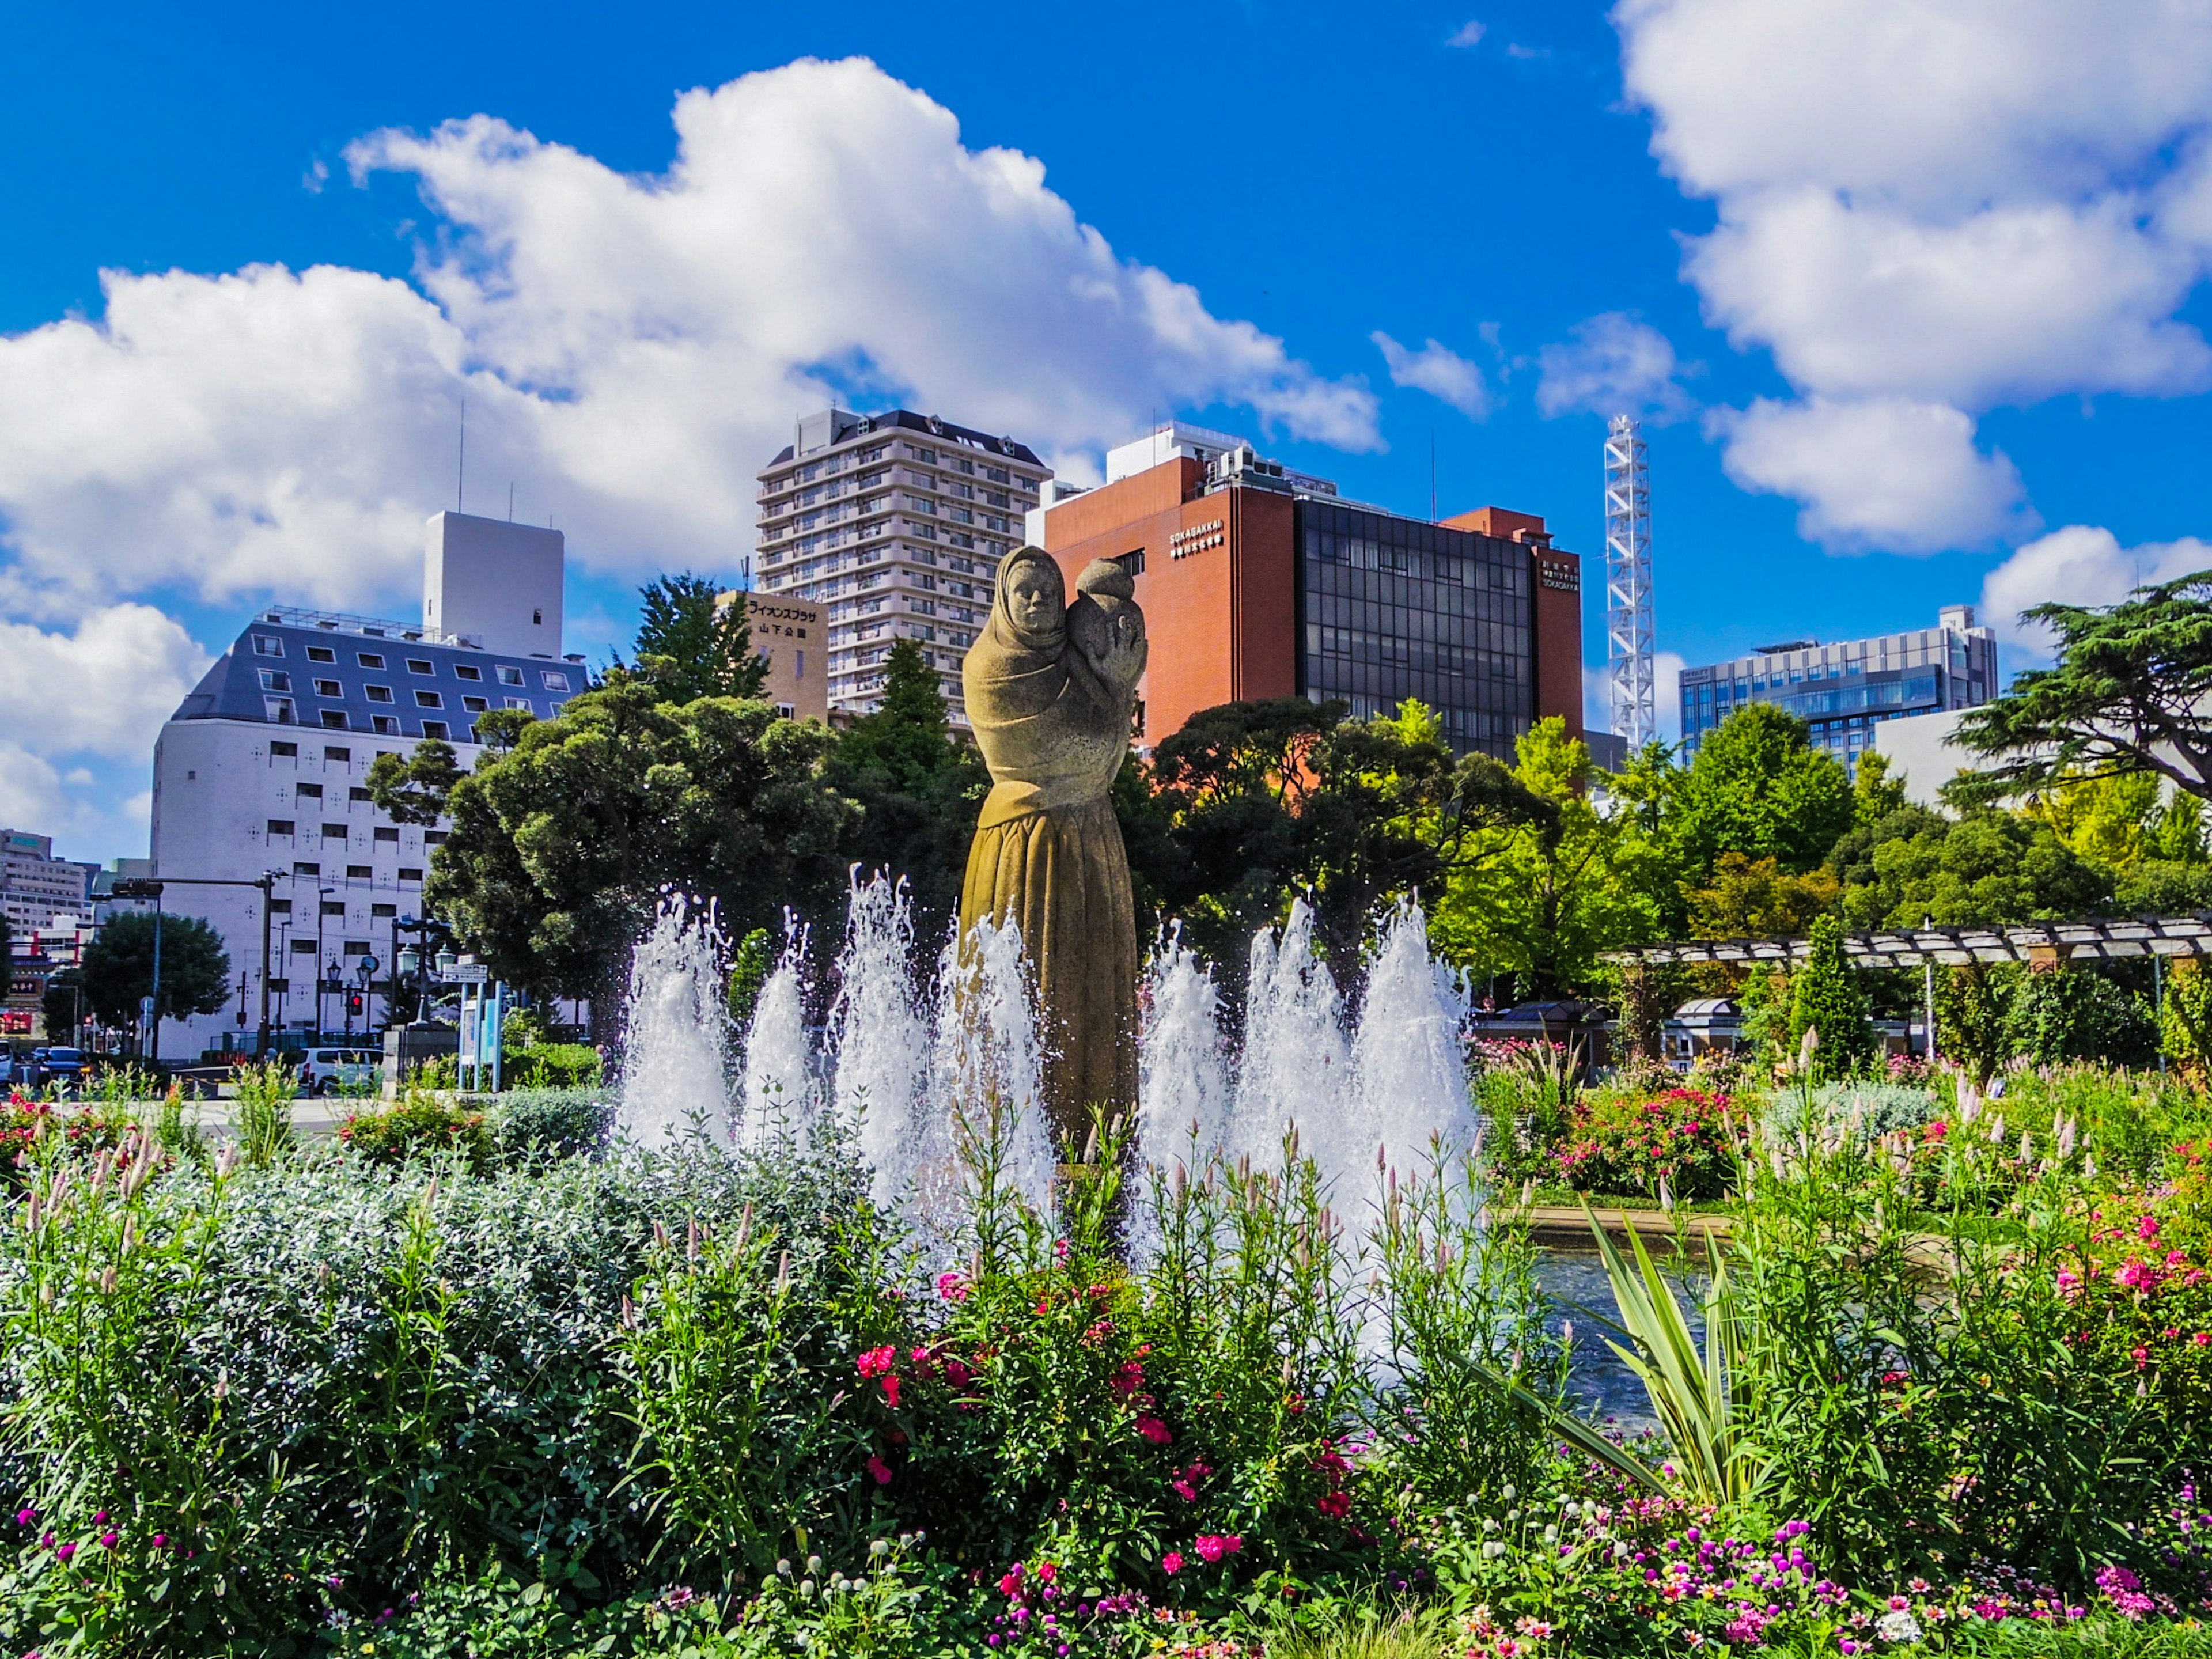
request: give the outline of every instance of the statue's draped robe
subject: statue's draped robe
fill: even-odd
[[[1124,1112],[1135,1104],[1138,944],[1127,854],[1108,793],[1128,746],[1134,690],[1109,681],[1072,642],[1066,621],[1044,633],[1018,629],[1006,608],[1007,579],[1022,558],[1049,559],[1034,550],[1018,550],[1002,562],[989,622],[963,663],[967,715],[994,781],[970,848],[959,913],[963,936],[981,918],[1018,925],[1035,978],[1043,1026],[1046,1098],[1056,1133],[1072,1157],[1081,1157],[1093,1104]],[[1079,593],[1066,619],[1097,601]]]

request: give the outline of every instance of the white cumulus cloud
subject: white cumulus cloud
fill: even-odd
[[[657,177],[627,173],[487,116],[362,139],[347,154],[356,178],[382,169],[412,174],[432,215],[413,284],[338,267],[106,276],[106,313],[0,339],[0,513],[12,562],[0,590],[58,617],[166,586],[216,599],[264,594],[328,605],[404,604],[413,590],[424,517],[453,501],[456,428],[466,398],[471,504],[485,509],[518,483],[518,517],[556,515],[579,561],[603,568],[726,568],[751,543],[756,471],[788,439],[793,416],[830,400],[908,403],[1059,454],[1081,455],[1127,437],[1154,407],[1243,404],[1265,429],[1357,450],[1379,447],[1376,398],[1359,380],[1322,377],[1253,323],[1214,316],[1191,286],[1117,254],[1019,152],[966,148],[952,113],[865,61],[801,62],[678,99],[674,161]]]
[[[1427,392],[1474,420],[1486,419],[1492,410],[1492,394],[1479,365],[1455,353],[1432,337],[1419,350],[1405,347],[1387,333],[1376,330],[1370,337],[1382,353],[1393,385]]]
[[[1625,313],[1607,313],[1587,319],[1572,329],[1569,340],[1547,344],[1537,354],[1540,377],[1536,397],[1539,411],[1547,417],[1577,411],[1608,416],[1626,412],[1667,422],[1689,413],[1692,403],[1676,379],[1680,368],[1672,343],[1658,330]]]
[[[1845,545],[1893,545],[1899,540],[1854,503],[1916,495],[1934,518],[1907,539],[1941,546],[1937,523],[1985,532],[2015,482],[1996,458],[1972,459],[1972,418],[1990,407],[2062,395],[2172,395],[2212,386],[2212,349],[2179,314],[2212,262],[2212,9],[2197,0],[1625,0],[1615,9],[1628,96],[1653,114],[1653,150],[1686,191],[1717,202],[1717,228],[1686,243],[1685,272],[1736,346],[1767,349],[1798,392],[1834,410],[1851,399],[1887,413],[1855,424],[1897,426],[1901,403],[1948,409],[1960,422],[1915,417],[1954,433],[1908,480],[1845,476],[1834,455],[1813,468],[1779,463],[1768,447],[1729,456],[1730,471],[1805,495],[1808,528]],[[1759,408],[1719,427],[1736,446],[1772,440],[1779,417]],[[1888,465],[1895,445],[1863,445],[1869,465]]]
[[[1448,38],[1446,44],[1454,48],[1472,48],[1480,42],[1486,32],[1485,25],[1478,21],[1469,21],[1462,25]]]
[[[2193,538],[2124,548],[2112,531],[2100,527],[2068,525],[2021,547],[1984,578],[1980,617],[2009,648],[2039,662],[2051,659],[2053,639],[2043,623],[2022,620],[2022,612],[2046,602],[2088,606],[2109,605],[2125,598],[2135,588],[2212,569],[2212,544]]]
[[[1716,411],[1708,428],[1726,438],[1724,465],[1730,478],[1746,489],[1790,496],[1803,503],[1799,529],[1808,538],[1844,550],[1877,550],[1916,554],[1983,544],[2033,524],[2027,519],[2018,472],[2002,453],[1984,453],[1976,447],[1973,423],[1965,414],[1944,404],[1899,398],[1828,399],[1816,397],[1796,403],[1759,398],[1747,410]]]
[[[146,605],[124,603],[82,617],[72,633],[46,632],[30,623],[0,621],[0,659],[8,665],[0,677],[0,728],[32,751],[52,758],[85,754],[118,757],[150,754],[153,735],[210,665],[210,657],[173,618]]]

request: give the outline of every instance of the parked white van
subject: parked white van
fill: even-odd
[[[302,1051],[297,1062],[301,1085],[304,1092],[318,1095],[334,1095],[341,1086],[374,1091],[381,1077],[381,1055],[372,1051],[318,1047]]]

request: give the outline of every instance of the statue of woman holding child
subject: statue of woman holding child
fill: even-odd
[[[1095,561],[1081,574],[1071,605],[1059,564],[1040,548],[1013,550],[1000,563],[990,619],[963,663],[966,710],[993,780],[969,852],[959,915],[963,936],[981,920],[1018,927],[1035,981],[1042,1022],[1046,1100],[1055,1136],[1079,1154],[1091,1106],[1124,1111],[1135,1104],[1138,951],[1133,895],[1124,843],[1108,794],[1131,741],[1135,687],[1148,659],[1145,625],[1128,572],[1111,561]]]

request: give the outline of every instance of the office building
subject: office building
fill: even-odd
[[[733,590],[717,594],[717,611],[740,602],[746,604],[751,647],[765,660],[767,671],[762,695],[784,718],[823,720],[828,717],[824,607],[793,595]]]
[[[365,785],[379,753],[407,754],[424,738],[452,742],[465,770],[475,764],[475,723],[488,711],[511,708],[548,719],[588,683],[583,658],[559,655],[558,574],[545,572],[544,530],[518,539],[478,535],[474,526],[525,529],[446,513],[431,520],[429,564],[446,554],[443,574],[427,581],[423,624],[278,607],[257,614],[164,726],[155,749],[150,874],[167,884],[161,908],[207,920],[224,936],[237,994],[221,1013],[164,1023],[161,1051],[171,1059],[252,1039],[259,1020],[263,896],[251,884],[275,873],[269,919],[270,1021],[278,1029],[315,1029],[343,1030],[352,994],[365,999],[353,1030],[371,1030],[385,1013],[398,919],[420,914],[422,882],[446,829],[398,823],[374,808]],[[462,637],[428,624],[432,601],[472,631]],[[513,580],[501,579],[494,553],[505,546],[514,561]]]
[[[61,919],[88,921],[91,916],[90,883],[96,866],[61,859],[53,855],[52,837],[10,829],[0,830],[0,908],[15,935],[26,936]]]
[[[1835,643],[1805,639],[1763,647],[1742,659],[1683,670],[1678,687],[1684,754],[1692,756],[1704,736],[1736,709],[1757,702],[1774,704],[1808,721],[1814,743],[1853,769],[1859,756],[1875,746],[1877,727],[1900,719],[1973,707],[1992,699],[1998,691],[1996,645],[1993,630],[1978,624],[1972,605],[1943,606],[1936,627]]]
[[[995,563],[1013,546],[1050,471],[1023,444],[902,410],[865,417],[832,407],[799,420],[793,441],[760,471],[757,587],[763,596],[788,595],[817,603],[825,610],[828,707],[857,714],[872,711],[883,686],[882,662],[896,636],[915,639],[937,672],[955,724],[965,726],[960,662],[988,613]]]
[[[563,619],[564,537],[556,530],[442,511],[428,522],[424,567],[423,630],[460,644],[506,655],[550,659],[560,655]]]
[[[1173,422],[1109,453],[1106,483],[1039,510],[1030,536],[1057,557],[1071,582],[1094,557],[1118,560],[1132,571],[1152,640],[1151,664],[1139,690],[1140,741],[1157,744],[1200,710],[1225,702],[1293,696],[1345,702],[1356,717],[1389,712],[1410,697],[1435,708],[1454,747],[1511,759],[1515,740],[1538,719],[1558,714],[1577,736],[1583,732],[1580,565],[1577,556],[1554,548],[1542,518],[1490,507],[1433,524],[1343,498],[1334,484],[1263,459],[1244,439]]]

